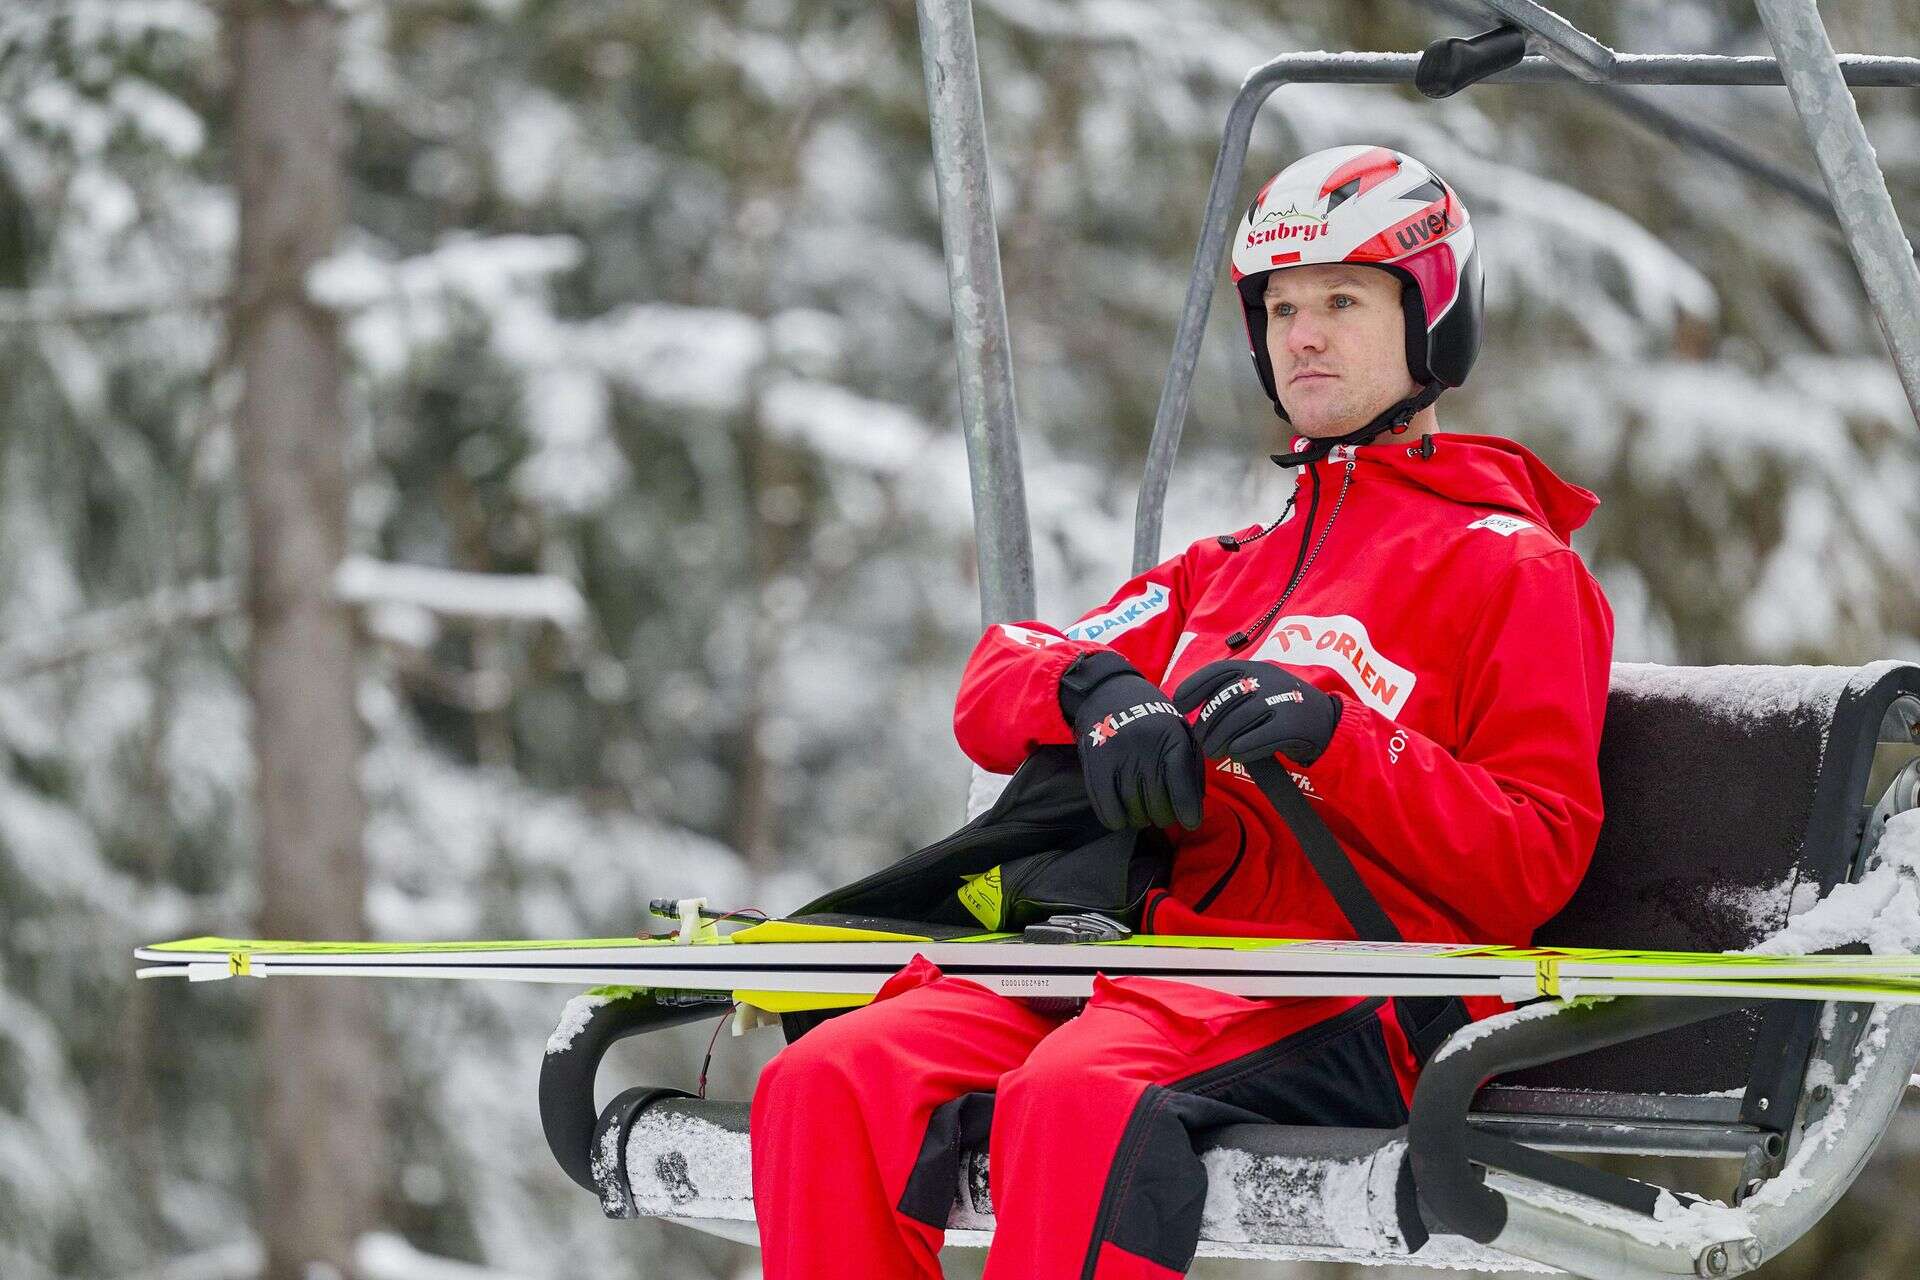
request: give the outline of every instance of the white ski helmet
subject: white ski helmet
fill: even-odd
[[[1242,301],[1253,361],[1261,384],[1283,419],[1289,417],[1280,401],[1266,343],[1265,286],[1273,271],[1300,265],[1350,263],[1385,268],[1403,281],[1407,366],[1419,392],[1353,435],[1370,437],[1402,423],[1448,388],[1462,386],[1479,350],[1482,331],[1482,273],[1467,209],[1444,180],[1419,161],[1383,146],[1351,145],[1322,150],[1297,160],[1271,179],[1252,200],[1232,245],[1231,270]]]

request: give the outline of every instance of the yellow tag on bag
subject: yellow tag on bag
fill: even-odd
[[[1004,910],[1004,899],[1000,867],[996,866],[983,873],[962,878],[964,882],[958,893],[959,900],[982,925],[990,929],[1000,929]]]

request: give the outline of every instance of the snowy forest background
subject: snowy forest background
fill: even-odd
[[[333,586],[354,620],[369,930],[383,938],[630,934],[650,897],[705,893],[717,903],[787,909],[957,825],[968,779],[948,722],[959,669],[980,622],[914,8],[901,0],[340,0],[301,6],[337,51],[345,230],[300,286],[344,342],[346,561]],[[254,1047],[261,987],[134,984],[130,948],[167,937],[249,931],[263,917],[250,700],[247,488],[237,425],[254,300],[236,296],[235,25],[279,0],[32,0],[0,7],[0,751],[0,1275],[11,1280],[260,1276],[263,1163],[252,1101],[281,1067]],[[1514,435],[1606,502],[1577,542],[1613,599],[1621,660],[1785,662],[1920,658],[1920,442],[1839,239],[1821,219],[1572,90],[1483,89],[1436,105],[1387,88],[1295,87],[1274,98],[1256,132],[1247,188],[1303,150],[1364,139],[1407,148],[1448,175],[1481,222],[1493,331],[1472,385],[1441,403],[1447,427]],[[1470,26],[1398,0],[977,0],[977,16],[1043,617],[1070,618],[1125,575],[1135,489],[1225,105],[1247,68],[1284,49],[1415,47]],[[758,1273],[754,1251],[654,1223],[613,1224],[553,1166],[539,1133],[533,1088],[559,989],[388,984],[362,1083],[381,1141],[350,1154],[378,1203],[355,1263],[365,1277],[740,1277]],[[1271,414],[1248,372],[1236,314],[1215,303],[1164,547],[1275,513]],[[1920,1123],[1906,1122],[1830,1221],[1768,1272],[1783,1277],[1911,1274],[1920,1242],[1901,1182],[1920,1175]],[[1746,0],[1594,0],[1561,8],[1620,49],[1767,52]],[[1666,90],[1658,98],[1814,174],[1781,90]],[[1920,224],[1920,103],[1892,89],[1857,94],[1898,208]],[[1831,0],[1821,7],[1840,49],[1920,55],[1910,0]],[[691,1082],[706,1024],[615,1055],[632,1076]],[[777,1036],[720,1041],[712,1092],[743,1097]],[[411,567],[517,576],[491,584],[407,572]]]

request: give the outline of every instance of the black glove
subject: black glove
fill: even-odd
[[[1194,727],[1207,758],[1231,758],[1241,763],[1281,753],[1300,765],[1310,765],[1324,752],[1340,719],[1342,700],[1317,689],[1283,667],[1262,661],[1239,659],[1212,662],[1195,672],[1177,689],[1173,700],[1183,715],[1200,710]]]
[[[1062,675],[1058,697],[1067,722],[1074,728],[1083,774],[1095,814],[1109,828],[1181,825],[1190,830],[1200,826],[1206,767],[1188,722],[1164,694],[1115,651],[1097,651],[1077,659]]]

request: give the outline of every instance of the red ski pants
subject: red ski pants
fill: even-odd
[[[1209,1128],[1252,1120],[1394,1127],[1405,1122],[1404,1100],[1392,1064],[1406,1044],[1375,1002],[1334,999],[1252,1000],[1168,980],[1096,977],[1092,998],[1076,1018],[1047,1015],[916,957],[865,1007],[823,1023],[778,1054],[761,1075],[751,1110],[752,1177],[766,1280],[913,1280],[941,1275],[938,1256],[964,1150],[987,1138],[996,1229],[983,1280],[1163,1280],[1186,1272],[1197,1244],[1207,1179],[1193,1142]]]

